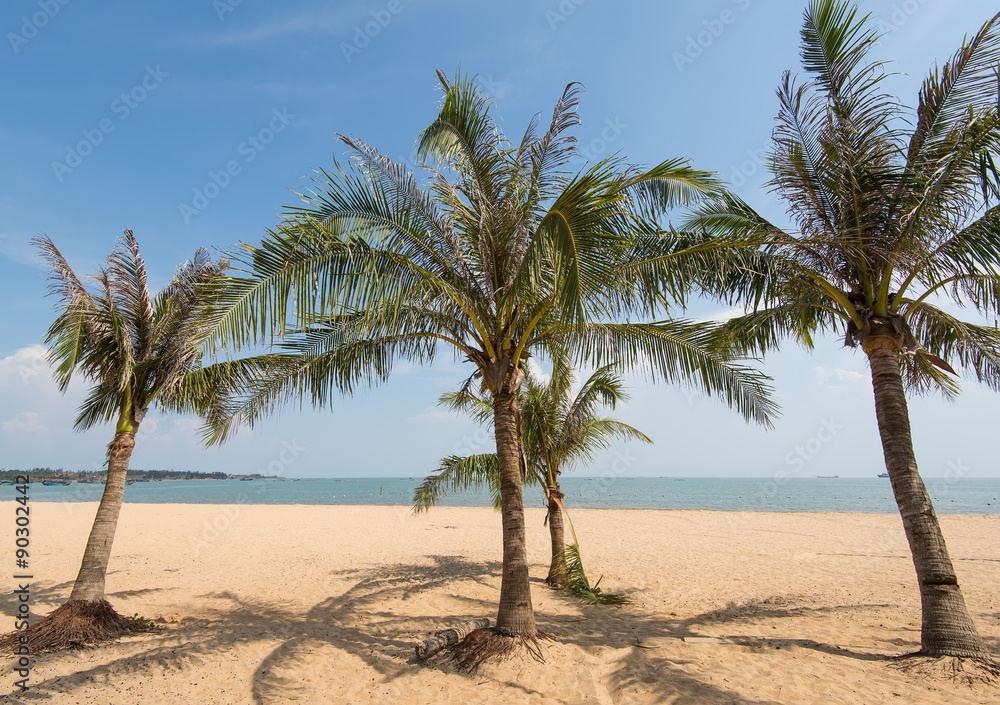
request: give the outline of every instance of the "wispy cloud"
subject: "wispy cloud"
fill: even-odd
[[[428,407],[419,413],[406,418],[406,423],[431,424],[439,424],[444,423],[451,424],[461,420],[461,416],[457,412],[437,407]]]
[[[11,420],[0,422],[0,427],[6,432],[19,434],[42,433],[48,430],[42,422],[39,414],[31,411],[24,411],[15,415]]]
[[[36,257],[33,249],[29,243],[27,237],[21,237],[12,235],[4,232],[0,232],[0,254],[19,264],[41,267],[41,263]]]
[[[351,26],[364,16],[357,8],[331,6],[324,9],[311,9],[292,16],[278,14],[266,20],[251,26],[229,29],[202,35],[201,45],[214,47],[255,46],[271,42],[299,34],[324,34],[328,36],[334,36],[339,33],[349,33]]]
[[[707,316],[698,320],[699,323],[707,323],[711,322],[718,323],[724,323],[735,317],[739,317],[747,314],[748,310],[743,307],[730,307]]]
[[[830,368],[818,366],[811,369],[820,386],[827,389],[843,391],[860,384],[866,383],[869,379],[865,374],[852,370],[837,368]]]

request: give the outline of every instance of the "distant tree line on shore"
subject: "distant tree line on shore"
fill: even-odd
[[[95,480],[105,477],[105,471],[66,471],[61,468],[36,467],[27,469],[0,469],[0,481],[13,481],[20,475],[29,475],[32,481],[39,481],[44,479],[81,480]],[[213,480],[236,479],[250,476],[244,475],[232,475],[222,472],[203,472],[193,471],[128,469],[127,479],[132,480]]]

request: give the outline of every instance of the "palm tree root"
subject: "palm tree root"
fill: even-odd
[[[554,589],[562,589],[564,586],[564,579],[560,573],[550,572],[544,581],[547,587]]]
[[[929,656],[921,652],[917,652],[898,657],[894,665],[911,677],[916,676],[931,680],[946,680],[970,686],[983,684],[988,685],[1000,685],[1000,662],[988,657]]]
[[[60,650],[103,643],[115,640],[127,634],[151,630],[149,623],[143,620],[122,616],[105,600],[96,601],[74,600],[64,604],[28,628],[27,633],[31,653]],[[0,652],[9,653],[16,649],[24,632],[18,631],[0,635]]]
[[[450,661],[458,670],[472,674],[483,664],[489,662],[502,662],[526,654],[538,662],[545,663],[542,640],[555,640],[551,635],[538,631],[532,636],[516,635],[493,628],[491,629],[478,629],[468,634],[465,639],[450,648]]]

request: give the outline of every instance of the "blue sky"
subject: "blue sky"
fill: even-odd
[[[182,0],[166,3],[7,0],[0,9],[0,89],[5,100],[0,125],[0,296],[3,302],[0,350],[0,467],[99,468],[112,428],[73,433],[70,426],[86,386],[81,380],[60,397],[45,366],[41,342],[54,310],[27,239],[41,232],[51,237],[79,274],[94,272],[126,226],[136,232],[156,289],[201,245],[222,251],[241,241],[256,243],[313,173],[343,153],[335,134],[355,134],[397,160],[410,159],[414,137],[436,115],[436,69],[477,73],[509,135],[519,135],[535,112],[546,118],[568,81],[585,84],[578,137],[588,159],[620,152],[632,162],[650,164],[681,155],[700,168],[719,172],[745,198],[774,219],[782,220],[781,206],[764,188],[763,159],[777,107],[774,90],[784,69],[797,69],[802,3],[718,0],[697,3],[578,0],[490,3],[431,0],[266,3],[244,0]],[[883,467],[865,359],[832,336],[810,354],[791,346],[764,362],[785,412],[772,431],[747,426],[734,412],[689,390],[630,379],[633,400],[617,414],[654,438],[653,447],[623,446],[603,456],[583,474],[748,476],[872,476]],[[488,450],[491,437],[434,405],[441,392],[454,388],[470,371],[444,356],[430,368],[397,367],[387,385],[336,401],[332,411],[291,408],[219,449],[205,449],[197,442],[197,420],[151,412],[138,439],[132,467],[261,472],[298,476],[415,476],[429,473],[444,454]],[[885,34],[876,53],[893,61],[892,91],[914,104],[920,82],[934,61],[943,61],[996,10],[995,1],[873,0],[861,4]],[[1000,476],[993,445],[998,398],[970,380],[957,404],[930,397],[910,402],[919,463],[927,476]],[[687,311],[692,318],[718,317],[724,308],[705,301]]]

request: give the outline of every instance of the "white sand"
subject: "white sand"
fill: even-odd
[[[542,510],[527,510],[534,604],[540,628],[556,637],[544,665],[525,659],[487,667],[471,678],[436,660],[421,665],[413,660],[413,646],[429,631],[483,616],[494,618],[499,589],[500,519],[491,509],[439,508],[416,518],[403,507],[167,505],[124,505],[108,578],[109,599],[121,613],[165,620],[164,630],[98,648],[38,656],[28,693],[0,698],[1,702],[94,703],[455,703],[845,703],[1000,704],[1000,688],[905,672],[889,658],[919,646],[919,604],[914,574],[898,515],[736,513],[696,511],[578,510],[572,513],[592,580],[603,574],[602,588],[629,594],[635,605],[622,608],[588,606],[543,586],[549,551]],[[32,504],[33,614],[43,615],[68,598],[96,504]],[[994,653],[1000,654],[1000,517],[945,517],[941,520],[969,607]],[[16,677],[7,658],[0,674],[0,693],[11,693]],[[13,579],[8,576],[2,606],[13,628]],[[8,540],[3,540],[3,565],[13,566],[13,511]]]

